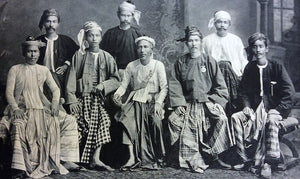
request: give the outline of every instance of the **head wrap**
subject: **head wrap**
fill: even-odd
[[[231,21],[231,17],[229,13],[225,11],[221,10],[216,12],[215,12],[214,16],[211,18],[208,24],[208,27],[210,31],[214,26],[214,24],[217,20],[222,19],[226,19],[230,21]]]
[[[27,37],[25,41],[21,44],[22,46],[22,53],[24,57],[25,55],[25,53],[27,46],[37,46],[39,48],[47,45],[45,43],[40,41],[41,40],[34,40],[36,39],[32,36],[28,36],[30,37]]]
[[[135,39],[135,44],[138,45],[138,42],[142,40],[148,41],[152,46],[153,47],[155,47],[155,40],[153,38],[146,36],[142,36]]]
[[[262,33],[258,32],[257,32],[253,34],[248,38],[248,43],[249,47],[253,46],[254,44],[257,40],[261,40],[264,41],[265,45],[268,46],[268,40],[266,36]]]
[[[40,30],[42,30],[44,22],[49,16],[56,16],[58,20],[58,24],[60,21],[60,17],[59,12],[55,9],[47,9],[46,11],[45,9],[41,17],[39,22],[39,26]]]
[[[133,16],[137,24],[138,25],[139,25],[139,21],[141,14],[141,12],[137,10],[136,11],[136,6],[130,1],[125,1],[121,3],[118,8],[118,13],[120,13],[122,11],[128,11],[133,14]]]
[[[196,35],[200,37],[201,40],[203,38],[202,34],[199,29],[195,26],[187,26],[185,30],[185,37],[177,40],[178,41],[185,42],[183,41],[188,41],[188,38],[192,35]]]
[[[102,32],[102,28],[94,21],[87,21],[83,26],[83,27],[79,32],[77,36],[78,42],[80,47],[79,51],[83,54],[85,53],[85,48],[86,50],[87,46],[85,43],[86,38],[85,35],[89,30],[93,30],[95,29],[100,31],[101,34]]]

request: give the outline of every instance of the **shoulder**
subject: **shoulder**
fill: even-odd
[[[117,26],[114,27],[109,29],[104,33],[107,34],[108,34],[118,30],[120,28]]]
[[[38,69],[39,70],[40,70],[46,73],[51,71],[45,66],[43,65],[36,64],[36,66]]]
[[[153,59],[157,66],[157,67],[162,68],[164,68],[165,67],[163,63],[161,61]]]
[[[106,51],[101,49],[100,48],[100,53],[102,53],[106,58],[110,60],[114,59],[112,55]]]
[[[213,39],[215,37],[215,33],[212,33],[208,35],[203,38],[203,41],[205,41]]]
[[[71,37],[70,39],[70,37],[65,35],[59,34],[58,37],[59,38],[62,40],[70,42],[74,42],[75,43]]]
[[[21,68],[23,68],[21,67],[25,65],[23,64],[16,64],[18,65],[13,65],[9,70],[10,73],[16,71]]]
[[[36,40],[44,40],[45,38],[45,34],[43,35],[39,35],[41,36],[36,37]]]
[[[238,36],[234,34],[230,33],[228,33],[228,37],[233,40],[237,41],[242,42],[241,38]]]

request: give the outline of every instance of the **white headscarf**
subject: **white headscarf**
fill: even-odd
[[[139,24],[139,18],[140,20],[141,12],[137,10],[136,11],[136,6],[133,4],[126,1],[125,1],[121,3],[118,8],[118,12],[124,11],[128,11],[133,14],[133,16],[137,24],[138,26]]]
[[[79,51],[83,54],[85,53],[85,50],[87,47],[85,43],[86,40],[85,33],[89,31],[89,30],[93,30],[94,29],[99,30],[102,34],[102,28],[94,21],[87,21],[83,26],[83,27],[79,32],[77,36],[78,42],[80,47]]]
[[[135,39],[135,44],[137,45],[139,41],[144,40],[148,41],[152,46],[153,47],[155,47],[155,40],[153,38],[146,36],[142,36]]]
[[[226,19],[230,21],[231,21],[231,17],[229,13],[225,11],[221,10],[219,12],[218,10],[210,20],[208,24],[208,27],[210,31],[214,26],[214,24],[217,20],[222,19]]]

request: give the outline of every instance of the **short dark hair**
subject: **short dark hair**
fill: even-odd
[[[268,45],[268,39],[263,33],[257,32],[253,34],[248,38],[248,43],[249,47],[252,47],[257,40],[262,40],[265,44],[266,48]]]

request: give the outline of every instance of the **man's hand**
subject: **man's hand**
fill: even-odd
[[[69,106],[71,114],[76,114],[80,113],[81,109],[81,107],[79,103],[72,103],[74,104],[70,104],[70,106]]]
[[[178,106],[175,111],[176,114],[179,115],[183,115],[187,112],[186,111],[184,106]]]
[[[104,87],[105,86],[101,83],[102,84],[99,84],[95,87],[92,89],[92,93],[96,94],[97,95],[98,95],[103,91]]]
[[[114,103],[119,106],[121,107],[122,105],[121,96],[120,95],[115,93],[113,99]]]
[[[272,118],[278,120],[276,121],[281,121],[283,119],[281,115],[280,116],[280,112],[275,109],[270,109],[268,112],[268,116]]]
[[[67,69],[68,67],[69,66],[65,64],[61,66],[56,69],[56,73],[60,75],[63,75]]]
[[[54,116],[58,116],[59,110],[59,105],[57,104],[52,104],[51,109],[51,115]]]
[[[253,110],[249,107],[245,107],[243,110],[243,112],[245,115],[246,116],[252,120],[255,120],[255,115]]]
[[[16,109],[14,112],[14,116],[13,114],[14,119],[24,119],[24,111],[20,109]]]
[[[154,108],[154,114],[156,115],[161,119],[165,118],[164,117],[164,111],[162,107],[159,103],[155,103]]]

